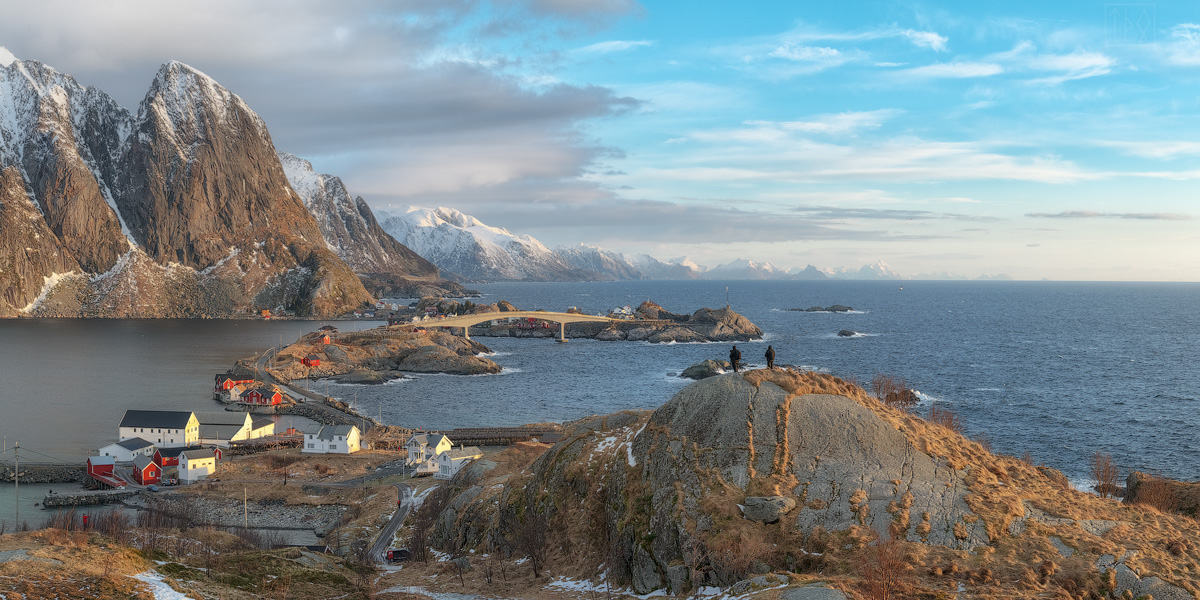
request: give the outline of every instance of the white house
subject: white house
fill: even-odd
[[[231,441],[237,441],[250,439],[253,428],[250,413],[223,411],[200,411],[194,413],[199,423],[199,443],[207,445],[218,445],[226,448]]]
[[[361,450],[359,429],[352,425],[326,425],[318,428],[315,427],[304,432],[304,437],[302,453],[327,453],[350,454]]]
[[[479,448],[473,446],[460,449],[452,449],[441,453],[437,456],[438,470],[434,477],[438,479],[451,479],[465,465],[471,461],[482,457],[483,454]]]
[[[181,483],[190,484],[204,479],[216,471],[218,458],[216,452],[211,448],[187,450],[179,455],[178,476]]]
[[[154,444],[146,440],[139,437],[134,437],[129,439],[125,439],[98,449],[98,456],[112,456],[116,462],[130,462],[139,456],[149,456],[153,455],[156,449]]]
[[[191,411],[143,410],[126,410],[119,426],[119,441],[139,437],[161,447],[172,447],[193,445],[199,442],[200,429],[199,422]]]
[[[453,448],[453,444],[446,435],[436,434],[414,434],[406,444],[406,448],[408,452],[408,458],[405,464],[412,465],[426,463],[441,454]]]
[[[275,423],[272,419],[264,417],[252,417],[251,422],[251,427],[250,438],[255,439],[268,436],[275,434]]]

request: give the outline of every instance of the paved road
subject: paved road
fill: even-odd
[[[374,563],[386,563],[386,552],[393,540],[398,529],[407,517],[413,504],[413,498],[410,487],[405,484],[397,484],[399,503],[399,508],[382,530],[370,549],[368,556]]]

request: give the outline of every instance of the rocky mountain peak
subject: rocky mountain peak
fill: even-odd
[[[5,47],[0,45],[0,68],[8,67],[13,61],[19,60]]]
[[[249,123],[259,135],[266,135],[265,123],[238,96],[222,86],[206,74],[182,62],[170,61],[160,67],[139,110],[138,122],[151,117],[165,124],[170,124],[173,130],[179,129],[179,134],[185,136],[182,141],[191,141],[186,136],[203,137],[219,126],[239,127]]]

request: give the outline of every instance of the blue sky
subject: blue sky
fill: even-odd
[[[883,259],[904,274],[1006,274],[1022,279],[1133,280],[1200,280],[1200,211],[1192,200],[1200,170],[1200,4],[759,2],[733,9],[729,3],[543,0],[254,4],[126,2],[115,8],[63,2],[1,2],[0,42],[20,58],[37,58],[100,88],[134,111],[158,64],[174,58],[204,70],[238,94],[266,119],[278,148],[305,156],[379,209],[406,204],[451,206],[552,245],[585,242],[628,253],[647,252],[664,259],[685,254],[709,266],[741,257],[790,266],[853,267]]]

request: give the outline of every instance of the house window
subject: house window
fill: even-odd
[[[335,450],[337,449],[337,445],[335,444],[330,444],[330,448],[331,450]]]
[[[315,444],[311,443],[309,443],[307,447],[311,449],[315,447]]]

